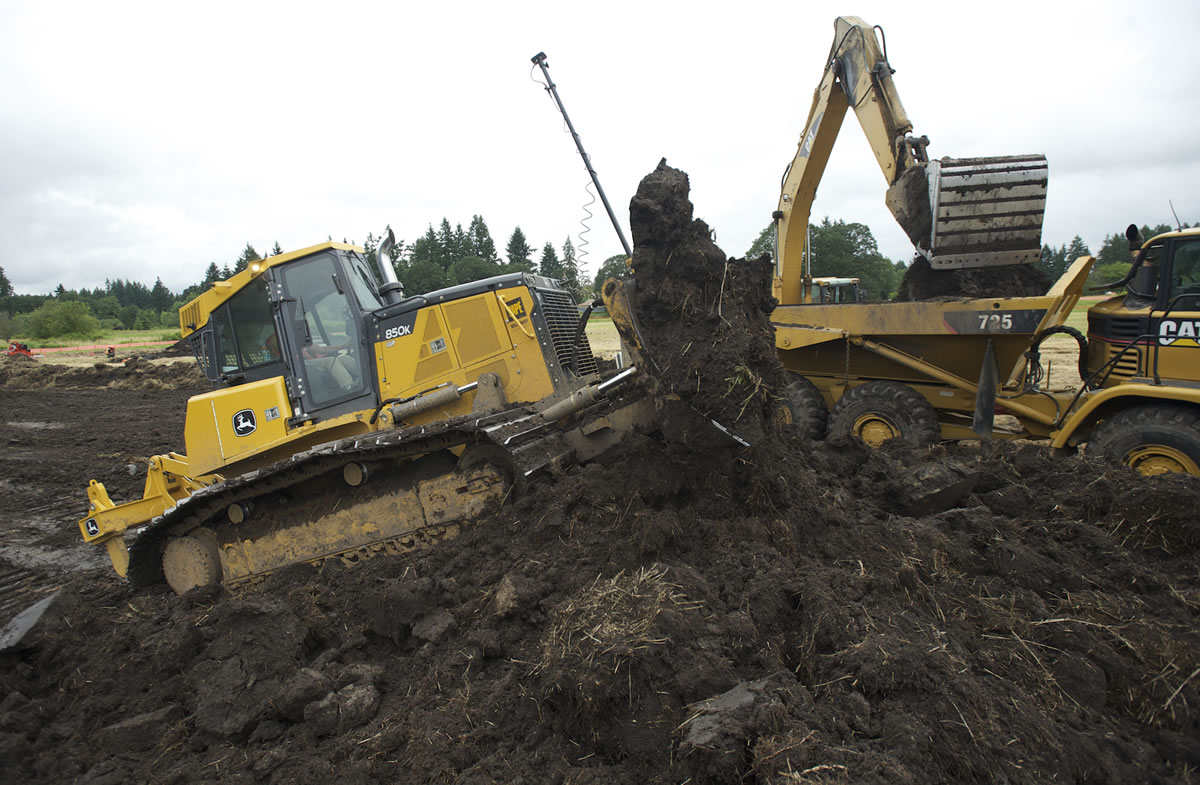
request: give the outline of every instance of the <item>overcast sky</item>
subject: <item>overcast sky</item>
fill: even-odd
[[[248,241],[263,253],[277,241],[287,251],[342,237],[357,242],[390,224],[409,243],[445,217],[466,227],[475,213],[484,216],[500,252],[517,224],[536,248],[570,238],[578,248],[588,178],[557,110],[532,71],[531,56],[545,50],[554,80],[627,233],[629,198],[661,157],[690,174],[693,202],[727,254],[741,256],[769,220],[832,41],[834,16],[846,12],[883,27],[898,90],[918,133],[930,136],[932,157],[1045,153],[1051,167],[1044,242],[1059,246],[1078,234],[1093,248],[1128,224],[1172,223],[1169,199],[1183,222],[1200,221],[1200,106],[1200,4],[1193,1],[1090,2],[908,3],[860,0],[852,7],[800,2],[769,2],[441,3],[79,2],[0,0],[0,226],[7,249],[0,262],[19,294],[96,286],[116,276],[152,284],[157,276],[175,292],[201,279],[209,263],[231,264]],[[812,214],[868,224],[888,258],[909,259],[912,248],[884,206],[885,182],[855,121],[848,116]],[[598,201],[586,246],[589,271],[621,247]]]

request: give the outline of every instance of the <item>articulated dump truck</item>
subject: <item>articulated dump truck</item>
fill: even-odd
[[[655,414],[649,401],[626,394],[637,365],[601,373],[584,335],[585,320],[569,292],[556,281],[519,272],[407,298],[386,263],[383,282],[377,280],[359,247],[331,242],[259,261],[196,298],[179,312],[183,333],[214,390],[189,400],[185,430],[186,452],[152,457],[142,499],[116,505],[100,482],[89,483],[87,514],[78,524],[86,542],[105,545],[117,572],[139,586],[164,580],[179,594],[203,585],[246,585],[286,565],[336,558],[351,561],[378,553],[404,553],[454,536],[462,524],[485,513],[522,481],[599,455],[633,429],[651,429]],[[391,235],[378,256],[386,260]]]
[[[1082,257],[1043,295],[1027,297],[1029,264],[1039,259],[1048,175],[1045,157],[1038,155],[932,160],[928,155],[929,137],[915,135],[892,78],[894,72],[872,26],[854,16],[836,19],[834,42],[795,155],[784,175],[775,221],[775,295],[779,303],[772,316],[780,362],[797,376],[787,397],[809,413],[803,420],[810,435],[855,435],[873,446],[898,437],[920,446],[939,440],[986,438],[1045,439],[1056,449],[1086,445],[1086,453],[1118,460],[1144,474],[1200,471],[1200,232],[1191,229],[1144,240],[1133,226],[1126,232],[1135,258],[1128,279],[1109,285],[1129,291],[1090,308],[1087,338],[1062,324],[1079,300],[1094,259]],[[807,217],[843,118],[852,107],[888,184],[886,202],[933,276],[987,276],[1001,283],[989,298],[944,297],[906,302],[827,303],[811,294],[816,288],[804,267]],[[1048,337],[1068,334],[1080,344],[1078,390],[1048,390],[1038,348]]]

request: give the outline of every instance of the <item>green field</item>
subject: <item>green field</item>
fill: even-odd
[[[139,344],[164,341],[179,341],[180,331],[161,327],[147,330],[117,330],[103,331],[86,337],[76,336],[72,337],[41,339],[17,339],[29,345],[32,349],[68,347],[82,345],[114,345]]]
[[[1081,300],[1076,306],[1066,320],[1065,325],[1073,328],[1085,334],[1087,333],[1087,312],[1090,307],[1096,304],[1097,300]]]

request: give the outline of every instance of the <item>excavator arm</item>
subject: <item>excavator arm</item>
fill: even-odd
[[[913,137],[913,126],[901,102],[892,77],[892,69],[872,27],[857,17],[839,17],[835,22],[835,38],[795,156],[784,175],[778,210],[774,213],[777,233],[775,294],[782,304],[804,303],[805,273],[802,263],[811,206],[847,110],[852,106],[888,185],[886,203],[915,246],[934,268],[980,267],[1034,262],[1039,258],[1047,176],[1044,155],[929,160],[926,152],[927,136]]]

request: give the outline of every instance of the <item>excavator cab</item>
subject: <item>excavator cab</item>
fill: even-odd
[[[817,277],[810,279],[807,292],[808,298],[807,302],[814,304],[833,304],[856,303],[864,299],[864,294],[860,287],[860,278]]]

